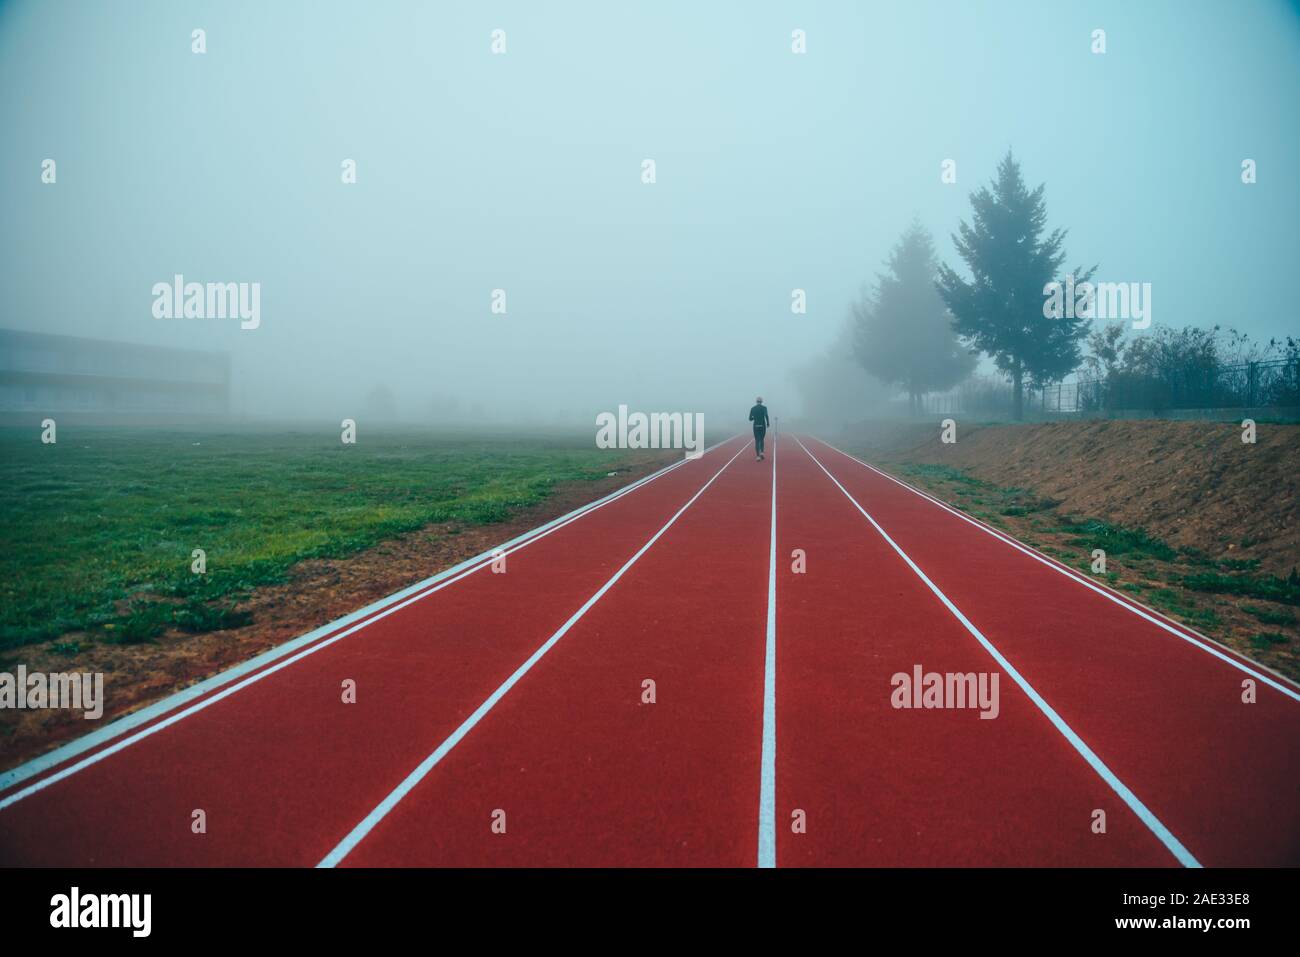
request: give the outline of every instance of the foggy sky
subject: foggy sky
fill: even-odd
[[[238,411],[337,420],[380,383],[392,388],[401,417],[423,418],[433,402],[479,403],[498,418],[543,420],[618,407],[734,414],[738,430],[756,393],[779,415],[799,412],[788,370],[830,346],[856,294],[915,215],[935,234],[939,258],[956,265],[949,236],[1010,146],[1031,186],[1046,181],[1050,226],[1068,227],[1068,264],[1099,264],[1098,280],[1151,282],[1157,324],[1229,324],[1262,338],[1300,331],[1292,291],[1300,194],[1300,17],[1283,1],[1197,2],[617,3],[17,2],[0,5],[0,235],[6,327],[232,352]],[[199,282],[261,282],[261,328],[245,332],[236,321],[155,320],[150,288],[179,274]],[[508,315],[489,313],[491,289],[507,290]],[[790,313],[791,289],[807,289],[808,315]],[[1241,185],[1242,159],[1258,162],[1258,184]],[[957,160],[957,185],[940,183],[940,162]],[[1107,30],[1107,54],[1089,52],[1092,29]],[[43,159],[57,160],[57,185],[39,182]],[[339,182],[343,159],[357,160],[358,183]],[[505,30],[508,53],[491,55],[490,32]],[[207,54],[191,53],[193,28],[207,30]],[[806,30],[808,53],[790,53],[793,29]],[[641,161],[656,160],[657,184],[641,184]]]

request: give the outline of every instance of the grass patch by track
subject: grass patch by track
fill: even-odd
[[[1294,626],[1296,622],[1295,615],[1289,611],[1284,609],[1276,610],[1263,607],[1243,604],[1241,609],[1264,624]]]
[[[1197,591],[1236,595],[1294,605],[1300,605],[1300,579],[1293,570],[1290,577],[1231,575],[1214,572],[1203,572],[1183,577],[1182,583],[1185,587]]]
[[[1212,630],[1220,624],[1219,615],[1212,609],[1202,608],[1197,601],[1183,590],[1176,588],[1157,588],[1144,593],[1143,600],[1159,610],[1188,622],[1198,628]]]
[[[1104,549],[1108,556],[1129,555],[1135,557],[1151,557],[1170,562],[1178,555],[1174,548],[1149,534],[1143,528],[1129,528],[1094,519],[1077,522],[1068,522],[1063,526],[1063,530],[1079,534],[1069,540],[1069,544],[1090,550],[1096,548]]]
[[[1252,645],[1258,649],[1267,649],[1279,645],[1287,643],[1289,639],[1286,635],[1274,632],[1261,632],[1251,637]]]
[[[559,440],[445,437],[423,432],[367,432],[356,445],[343,446],[336,432],[198,432],[61,428],[57,445],[42,445],[35,430],[0,429],[0,616],[0,649],[84,630],[116,642],[148,641],[171,625],[196,633],[243,624],[234,601],[260,585],[284,582],[293,565],[307,558],[340,558],[431,523],[491,524],[544,500],[557,483],[599,479],[624,453]],[[191,573],[192,550],[206,551],[207,574]]]

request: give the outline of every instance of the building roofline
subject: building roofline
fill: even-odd
[[[227,350],[206,350],[87,337],[0,327],[0,339],[10,337],[18,339],[26,338],[30,340],[43,341],[56,345],[62,343],[70,344],[75,343],[135,351],[143,350],[175,355],[182,354],[194,356],[231,358],[231,352]]]

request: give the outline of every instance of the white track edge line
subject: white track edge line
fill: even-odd
[[[1055,711],[1014,667],[925,574],[811,452],[795,437],[804,450],[930,590],[980,643],[1084,759],[1174,856],[1184,867],[1201,867],[1200,863],[1169,830]]]
[[[765,649],[759,813],[758,856],[757,867],[776,868],[775,806],[776,700],[775,677],[776,655],[776,613],[777,483],[777,437],[774,429],[772,471],[771,526]]]
[[[545,642],[521,665],[450,735],[429,755],[317,864],[318,868],[335,868],[370,832],[479,722],[512,687],[540,660],[676,521],[730,465],[744,450],[744,445],[609,579]]]
[[[1219,643],[1206,636],[1188,633],[1172,623],[1161,620],[1153,610],[1148,611],[1134,600],[1116,594],[1042,555],[1000,531],[984,524],[934,497],[836,447],[822,439],[815,439],[843,456],[936,505],[1070,579],[1082,585],[1155,625],[1270,686],[1296,701],[1300,701],[1300,693],[1275,679],[1291,680],[1252,660],[1252,667],[1213,646]]]
[[[0,793],[99,746],[248,674],[376,612],[384,610],[410,596],[431,586],[452,583],[448,579],[488,565],[497,553],[517,550],[682,466],[692,459],[682,459],[632,483],[523,533],[501,544],[302,635],[269,649],[250,659],[95,730],[0,774]],[[738,433],[704,450],[706,454],[740,437]],[[19,800],[21,796],[12,795],[0,801],[0,811]],[[380,619],[384,615],[376,615],[363,623],[362,627]],[[325,647],[333,641],[321,643],[314,651]],[[90,762],[78,765],[77,770],[89,766]],[[187,710],[187,716],[202,708]],[[352,634],[360,628],[352,628],[346,634]],[[139,735],[131,740],[136,741],[147,735]],[[274,673],[269,669],[258,676]],[[245,688],[251,681],[239,685]]]

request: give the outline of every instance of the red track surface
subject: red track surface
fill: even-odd
[[[0,791],[0,863],[81,865],[405,865],[754,865],[773,840],[778,865],[1178,865],[1175,845],[1203,865],[1300,864],[1300,706],[1294,686],[1215,646],[1228,662],[946,509],[815,440],[780,437],[777,454],[758,464],[737,438],[510,553],[506,575],[478,570],[315,650],[179,720],[57,780],[51,777],[233,686],[160,713],[142,726]],[[983,721],[975,710],[893,709],[890,676],[919,664],[928,672],[999,672],[1000,715]],[[776,469],[775,710],[764,718],[773,465]],[[775,741],[774,824],[760,823],[764,725]],[[934,592],[937,588],[1042,699],[1035,701]],[[1100,773],[1041,707],[1047,705],[1108,771]],[[928,586],[853,503],[864,509],[933,584]],[[1241,703],[1242,680],[1256,679],[1258,702]],[[357,682],[357,704],[341,703],[343,680]],[[796,547],[807,554],[806,574],[790,569]],[[206,813],[207,833],[190,831],[195,809]],[[1106,812],[1106,834],[1092,833],[1094,811]],[[655,681],[656,703],[642,703],[645,680]],[[794,812],[803,811],[806,832],[791,830]],[[491,826],[504,811],[505,834]]]

